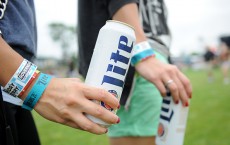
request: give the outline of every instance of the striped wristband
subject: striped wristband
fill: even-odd
[[[9,94],[14,97],[18,97],[19,95],[20,94],[31,79],[37,69],[37,66],[25,59],[23,61],[10,80],[3,89],[3,91]]]
[[[23,97],[22,96],[32,83],[40,72],[39,70],[36,70],[33,75],[29,81],[23,89],[19,95],[19,97]]]
[[[42,73],[41,73],[35,83],[31,89],[29,93],[25,99],[23,103],[22,108],[26,109],[31,111],[34,107],[42,95],[49,83],[52,77],[49,75]]]
[[[155,55],[154,51],[151,47],[149,43],[146,41],[139,43],[135,45],[132,53],[131,64],[133,66],[134,66],[138,63],[147,58],[151,56],[154,56]]]

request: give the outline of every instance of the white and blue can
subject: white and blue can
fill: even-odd
[[[159,124],[158,129],[158,133],[156,137],[156,145],[183,145],[184,143],[184,139],[186,128],[187,119],[188,115],[189,107],[186,107],[182,105],[181,100],[178,105],[174,103],[173,98],[172,96],[168,96],[163,98],[162,106],[160,116]]]
[[[99,33],[89,67],[86,78],[85,83],[89,85],[105,89],[106,90],[111,93],[120,100],[120,99],[125,81],[125,78],[129,68],[132,49],[136,39],[135,37],[135,33],[133,28],[127,24],[122,22],[112,20],[108,20],[104,26],[100,29]],[[111,125],[93,116],[87,114],[86,116],[94,122],[98,124],[107,127]],[[115,113],[117,111],[113,109],[107,105],[103,102],[95,100],[92,100],[96,103]]]

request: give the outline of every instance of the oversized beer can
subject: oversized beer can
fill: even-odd
[[[180,101],[179,104],[175,104],[173,100],[172,96],[168,96],[163,98],[162,106],[161,111],[158,129],[158,133],[156,137],[156,145],[183,145],[186,128],[186,124],[188,115],[189,107],[184,107]]]
[[[130,26],[122,22],[110,20],[100,29],[99,33],[94,50],[89,67],[85,81],[86,84],[100,88],[102,88],[113,94],[119,101],[121,96],[124,84],[125,78],[129,68],[132,49],[135,42],[135,34],[134,29]],[[111,125],[93,116],[86,114],[87,117],[94,122],[98,124],[107,127]],[[117,112],[109,106],[103,102],[95,100],[92,100],[96,103],[115,113]]]

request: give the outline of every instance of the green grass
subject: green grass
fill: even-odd
[[[187,124],[187,128],[185,140],[185,145],[230,145],[230,140],[229,136],[230,132],[230,104],[229,106],[230,98],[230,85],[224,85],[220,71],[217,68],[214,72],[215,79],[213,83],[207,83],[207,78],[205,72],[187,72],[188,77],[191,79],[193,86],[193,97],[191,103],[188,120]]]
[[[215,79],[214,83],[207,83],[207,79],[206,75],[204,71],[185,71],[185,73],[190,79],[193,85],[193,97],[190,103],[189,113],[186,132],[184,145],[230,145],[230,104],[230,85],[224,85],[222,81],[222,77],[220,72],[217,68],[214,73]],[[35,118],[39,133],[41,139],[42,145],[109,145],[107,135],[95,135],[85,132],[74,129],[48,121],[39,116],[36,112],[33,112]]]

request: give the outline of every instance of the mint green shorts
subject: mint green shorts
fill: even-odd
[[[117,112],[117,114],[120,118],[120,123],[115,125],[112,125],[109,129],[108,136],[111,137],[115,137],[136,136],[155,136],[157,132],[159,118],[162,100],[162,98],[159,92],[155,86],[151,83],[150,83],[142,77],[136,73],[135,78],[135,83],[133,91],[130,102],[129,108],[127,110],[123,105]],[[167,63],[167,59],[164,56],[157,52],[155,52],[157,58],[162,61]]]

